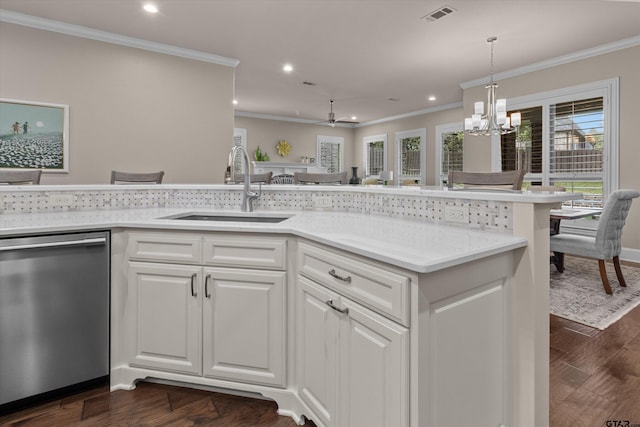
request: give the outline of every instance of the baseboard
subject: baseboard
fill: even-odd
[[[623,248],[621,252],[620,258],[622,261],[626,261],[640,264],[640,250],[638,249],[627,248]]]

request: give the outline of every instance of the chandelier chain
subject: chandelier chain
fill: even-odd
[[[497,39],[497,37],[493,36],[487,39],[487,40],[491,45],[490,66],[490,83],[494,83],[494,43]]]

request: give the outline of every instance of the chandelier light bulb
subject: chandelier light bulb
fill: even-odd
[[[507,102],[505,98],[497,99],[496,94],[496,90],[498,86],[494,81],[493,72],[493,53],[494,43],[498,37],[490,37],[486,40],[491,44],[491,57],[490,80],[489,84],[485,87],[487,90],[487,106],[485,114],[484,102],[480,101],[474,103],[474,114],[469,118],[465,118],[464,124],[465,130],[472,135],[478,136],[501,135],[516,132],[517,127],[521,125],[521,117],[520,113],[513,113],[510,118],[507,114]]]

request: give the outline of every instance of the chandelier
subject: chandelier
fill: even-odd
[[[496,91],[498,84],[494,82],[493,73],[494,42],[498,39],[494,36],[488,38],[487,42],[491,43],[491,64],[490,73],[491,76],[490,83],[484,88],[488,89],[486,115],[484,102],[480,101],[474,103],[474,114],[470,117],[465,118],[464,126],[466,131],[471,135],[480,136],[501,135],[515,132],[521,123],[521,113],[512,113],[510,117],[507,116],[506,105],[506,99],[496,99]]]

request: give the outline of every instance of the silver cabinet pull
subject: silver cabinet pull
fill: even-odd
[[[205,278],[205,297],[207,298],[211,298],[211,293],[210,295],[208,287],[209,283],[209,280],[211,277],[210,273],[209,275],[208,273]]]
[[[345,277],[341,276],[336,273],[335,269],[333,269],[328,272],[328,274],[331,276],[339,280],[343,281],[347,283],[351,283],[351,276],[347,276]]]
[[[325,304],[334,310],[346,315],[348,315],[349,311],[349,309],[347,308],[341,309],[335,305],[334,304],[333,299],[330,299],[326,301]]]
[[[194,286],[195,282],[196,275],[194,272],[191,277],[191,294],[193,297],[197,297],[197,293]]]

